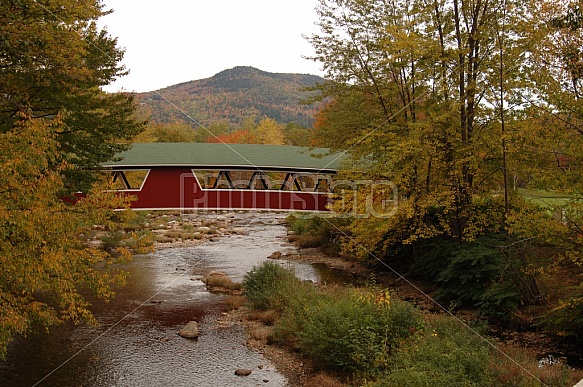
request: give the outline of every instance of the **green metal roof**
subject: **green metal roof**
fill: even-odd
[[[330,155],[327,148],[313,148],[277,145],[247,144],[186,143],[135,143],[131,149],[115,156],[115,161],[104,163],[103,167],[117,169],[162,166],[186,166],[196,169],[226,169],[278,171],[299,171],[328,173],[337,171],[340,167],[341,160],[343,155],[339,153]]]

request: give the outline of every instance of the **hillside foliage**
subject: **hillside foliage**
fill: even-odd
[[[191,125],[195,128],[200,125],[206,127],[218,123],[226,123],[231,129],[240,128],[248,117],[255,117],[259,120],[266,118],[270,118],[284,124],[293,123],[309,127],[313,125],[313,117],[318,105],[301,103],[314,95],[306,89],[323,82],[322,78],[313,75],[301,74],[270,73],[250,67],[236,67],[221,72],[209,78],[187,82],[150,92],[135,94],[141,110],[148,112],[153,123],[168,123],[183,122]]]

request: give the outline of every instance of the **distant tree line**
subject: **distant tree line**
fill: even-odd
[[[246,118],[242,125],[232,129],[230,125],[223,121],[206,126],[187,124],[182,122],[170,123],[148,123],[144,132],[134,138],[134,142],[196,142],[219,143],[238,143],[284,145],[303,146],[309,146],[312,139],[313,129],[293,123],[283,124],[271,118],[264,118],[259,120],[252,116]]]

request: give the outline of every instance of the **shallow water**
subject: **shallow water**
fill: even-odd
[[[168,249],[137,257],[125,266],[131,275],[127,285],[118,289],[117,297],[109,303],[96,302],[92,310],[101,325],[95,327],[66,325],[57,327],[48,334],[39,334],[15,341],[10,347],[6,361],[0,363],[0,386],[258,386],[280,386],[286,384],[286,380],[268,360],[245,346],[246,334],[241,325],[223,326],[215,322],[221,317],[223,295],[209,293],[197,277],[211,270],[221,270],[236,281],[241,281],[245,273],[265,260],[267,256],[276,251],[287,252],[296,249],[284,243],[285,228],[279,224],[283,217],[272,214],[237,214],[234,223],[247,231],[248,235],[231,235],[196,247]],[[319,281],[318,272],[310,264],[282,261],[282,265],[294,267],[299,278]],[[198,340],[187,340],[177,335],[177,331],[190,320],[198,321],[201,334]],[[238,367],[254,370],[249,377],[241,377],[233,374]]]

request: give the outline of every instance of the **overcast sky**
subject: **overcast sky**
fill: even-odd
[[[303,58],[313,53],[311,45],[302,37],[318,31],[314,24],[317,19],[315,8],[318,0],[114,0],[104,0],[105,9],[114,9],[113,13],[100,19],[100,27],[106,27],[110,35],[118,38],[118,45],[126,50],[123,63],[131,73],[104,89],[111,92],[123,90],[141,92],[154,90],[179,83],[207,78],[223,70],[238,66],[251,66],[270,72],[304,73],[322,75],[320,64]]]

